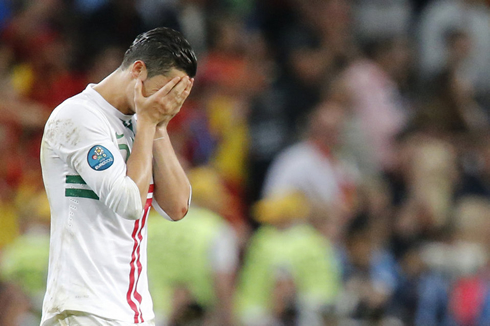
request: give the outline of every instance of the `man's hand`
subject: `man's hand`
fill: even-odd
[[[138,116],[138,120],[142,119],[152,124],[162,126],[166,126],[171,119],[179,112],[184,102],[189,95],[193,84],[193,80],[187,76],[183,77],[176,77],[171,80],[159,90],[146,98],[142,93],[143,83],[140,79],[136,80],[134,94],[135,110]]]
[[[131,178],[136,184],[140,193],[142,206],[145,207],[148,190],[153,172],[152,153],[154,140],[157,129],[162,124],[167,124],[179,111],[184,101],[187,97],[190,91],[191,80],[187,77],[175,77],[153,94],[147,97],[143,93],[143,82],[139,79],[136,80],[134,88],[134,109],[138,116],[137,125],[137,134],[134,141],[132,152],[127,162],[127,176]]]

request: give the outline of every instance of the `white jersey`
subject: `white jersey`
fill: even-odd
[[[146,223],[153,196],[153,185],[150,186],[146,206],[142,207],[138,187],[126,174],[126,161],[131,153],[134,137],[134,117],[123,114],[111,105],[89,85],[83,92],[65,101],[53,111],[46,125],[41,150],[41,162],[44,182],[51,208],[51,239],[48,281],[43,307],[43,322],[66,310],[80,311],[130,324],[137,324],[154,318],[152,302],[148,288],[146,265],[147,235]]]
[[[351,189],[355,183],[357,175],[357,170],[347,162],[334,159],[325,154],[313,143],[309,141],[302,141],[287,148],[277,156],[275,160],[271,165],[265,179],[263,189],[263,197],[271,196],[278,193],[290,191],[300,191],[306,195],[309,199],[315,202],[330,204],[337,202],[346,202],[345,189]]]

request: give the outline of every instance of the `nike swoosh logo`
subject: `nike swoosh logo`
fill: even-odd
[[[119,139],[124,137],[124,134],[118,134],[116,131],[116,138]]]

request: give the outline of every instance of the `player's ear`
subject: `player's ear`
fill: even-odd
[[[131,74],[134,79],[136,79],[136,78],[141,80],[144,81],[147,79],[147,70],[146,65],[143,61],[139,60],[138,60],[134,62],[131,67]]]

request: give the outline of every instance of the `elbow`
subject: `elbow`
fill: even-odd
[[[135,221],[139,219],[143,216],[143,212],[142,209],[133,209],[135,210],[128,211],[122,214],[120,214],[124,219],[131,220]]]
[[[158,213],[162,216],[168,220],[173,221],[178,221],[182,219],[187,215],[189,208],[189,201],[184,201],[174,202],[171,204],[163,202],[163,203],[156,198],[154,198],[153,202],[153,206]]]
[[[174,199],[172,207],[170,207],[168,211],[166,211],[171,220],[176,221],[182,220],[187,214],[189,209],[192,195],[192,191],[189,184],[189,187],[188,192]]]
[[[168,216],[174,221],[179,221],[183,219],[186,216],[189,209],[187,202],[186,202],[182,205],[174,205],[176,206],[172,209],[167,211]]]
[[[139,220],[143,215],[143,205],[138,188],[134,182],[130,178],[126,177],[121,179],[112,187],[112,191],[109,192],[105,198],[104,203],[116,213],[123,218],[129,220]]]
[[[189,192],[172,198],[165,197],[165,195],[161,193],[159,194],[155,193],[153,200],[153,206],[160,215],[169,220],[174,221],[179,221],[183,219],[187,214],[189,210],[191,199],[192,193],[189,188]]]
[[[136,201],[131,205],[127,205],[116,210],[116,213],[122,217],[122,218],[135,221],[140,219],[143,215],[143,208],[141,204]]]

